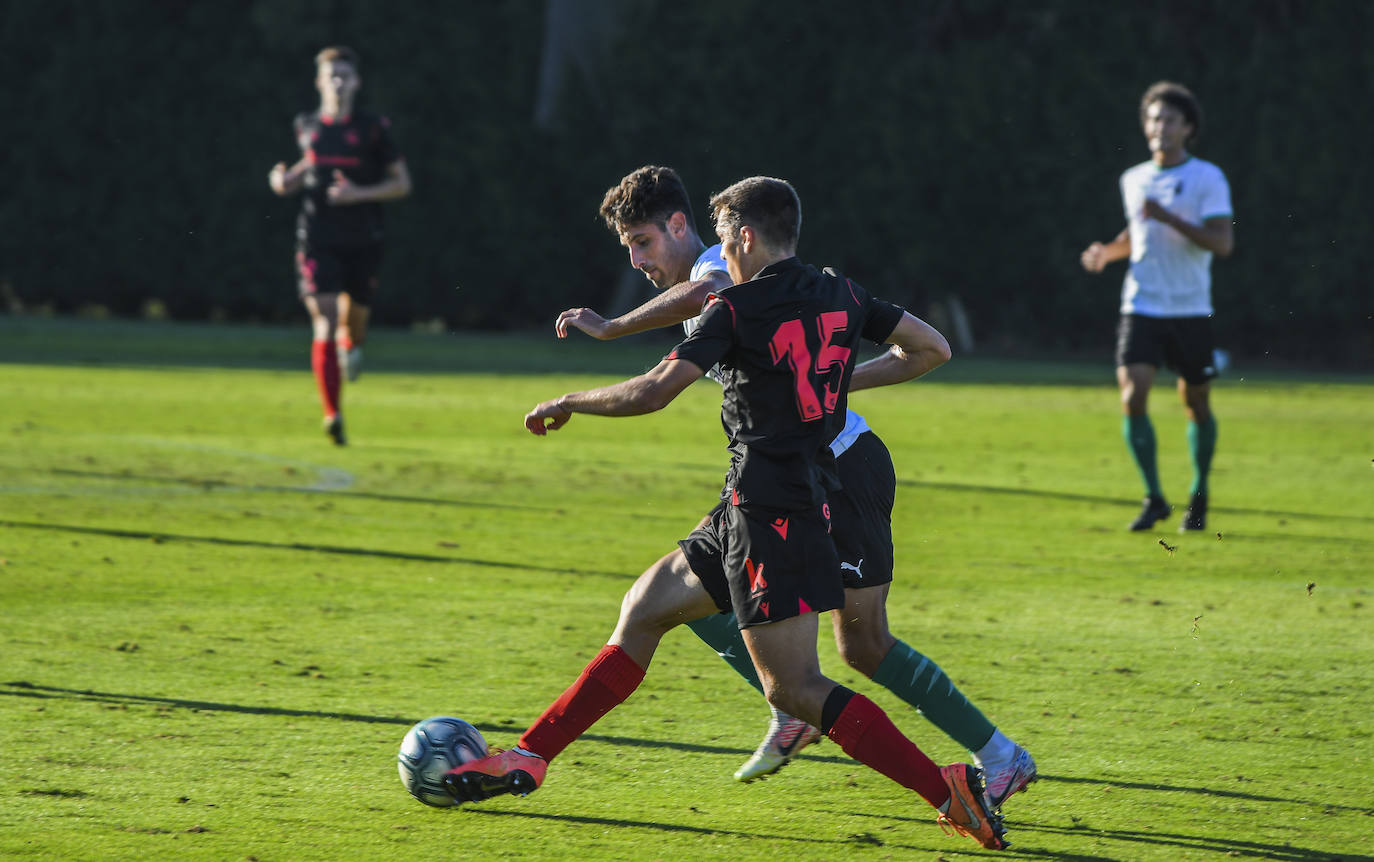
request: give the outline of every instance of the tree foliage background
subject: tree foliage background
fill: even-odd
[[[348,43],[362,53],[363,104],[389,115],[416,184],[412,198],[387,206],[389,241],[376,320],[394,325],[439,318],[454,329],[546,326],[560,309],[584,303],[612,313],[628,263],[596,215],[602,191],[631,169],[649,162],[676,166],[693,191],[703,232],[707,195],[744,175],[763,173],[793,180],[804,200],[803,259],[840,267],[874,290],[923,314],[950,295],[966,306],[980,345],[1011,351],[1110,351],[1122,268],[1089,277],[1076,261],[1088,241],[1110,238],[1125,224],[1115,183],[1122,170],[1147,156],[1135,109],[1145,86],[1164,77],[1189,84],[1203,100],[1206,126],[1194,151],[1227,171],[1236,210],[1237,253],[1214,266],[1218,338],[1239,354],[1369,369],[1374,350],[1369,145],[1372,128],[1374,5],[1366,0],[1074,0],[773,3],[766,0],[510,0],[482,3],[303,0],[8,0],[0,9],[5,191],[0,203],[0,302],[70,312],[97,305],[131,316],[155,299],[176,319],[302,320],[291,269],[296,202],[273,197],[264,180],[272,163],[298,157],[289,127],[294,114],[316,105],[311,57],[323,44]]]

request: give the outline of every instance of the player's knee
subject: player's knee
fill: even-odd
[[[841,658],[849,667],[869,678],[873,676],[886,653],[889,647],[874,633],[846,633],[836,645]]]

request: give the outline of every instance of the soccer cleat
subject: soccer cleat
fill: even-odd
[[[987,807],[991,812],[998,812],[1006,800],[1014,794],[1021,791],[1038,778],[1036,765],[1030,754],[1021,745],[1016,745],[1012,758],[1002,767],[993,769],[984,768],[986,783],[986,791],[985,796]]]
[[[537,789],[543,782],[548,764],[543,758],[513,750],[494,750],[492,755],[457,766],[444,775],[444,785],[450,795],[458,802],[477,802],[502,794],[525,796]]]
[[[1206,494],[1193,494],[1191,498],[1179,528],[1179,532],[1194,531],[1200,531],[1206,529],[1206,517],[1208,505],[1208,498]]]
[[[1129,526],[1129,531],[1145,531],[1150,529],[1156,522],[1169,516],[1173,508],[1161,497],[1148,496],[1144,499],[1141,511],[1133,522]]]
[[[737,781],[748,782],[773,774],[789,763],[794,756],[807,746],[818,741],[822,736],[821,731],[803,720],[779,712],[774,715],[764,738],[755,752],[733,775]]]
[[[941,774],[950,792],[948,810],[939,814],[937,820],[947,834],[958,834],[973,838],[985,849],[1004,850],[1008,845],[1000,816],[990,811],[985,800],[983,783],[980,771],[967,763],[956,763],[941,768]]]
[[[341,372],[349,382],[357,381],[361,374],[363,356],[361,347],[356,346],[346,350],[342,348],[338,348],[338,360]]]
[[[336,446],[344,446],[347,442],[344,430],[343,421],[341,415],[337,415],[325,417],[323,424],[324,431],[333,441]]]

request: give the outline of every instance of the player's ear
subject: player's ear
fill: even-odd
[[[670,233],[674,238],[681,238],[686,234],[687,222],[686,215],[681,211],[676,211],[667,219],[667,226]]]
[[[741,251],[745,253],[750,253],[756,249],[758,241],[757,235],[753,228],[747,225],[745,225],[739,228],[739,238]]]

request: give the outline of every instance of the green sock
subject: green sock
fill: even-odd
[[[1134,416],[1123,416],[1122,432],[1139,470],[1149,496],[1163,499],[1163,493],[1159,482],[1156,458],[1156,439],[1152,423],[1148,415]]]
[[[1194,468],[1194,478],[1190,494],[1195,495],[1208,493],[1208,477],[1217,438],[1217,422],[1213,415],[1203,422],[1189,422],[1187,428],[1187,438]]]
[[[749,653],[739,629],[736,616],[732,613],[718,613],[687,623],[688,627],[704,642],[715,650],[719,656],[757,690],[762,694],[763,690]]]
[[[938,665],[899,640],[886,655],[873,675],[873,679],[919,711],[938,728],[971,752],[977,752],[990,740],[996,728],[955,686]]]

